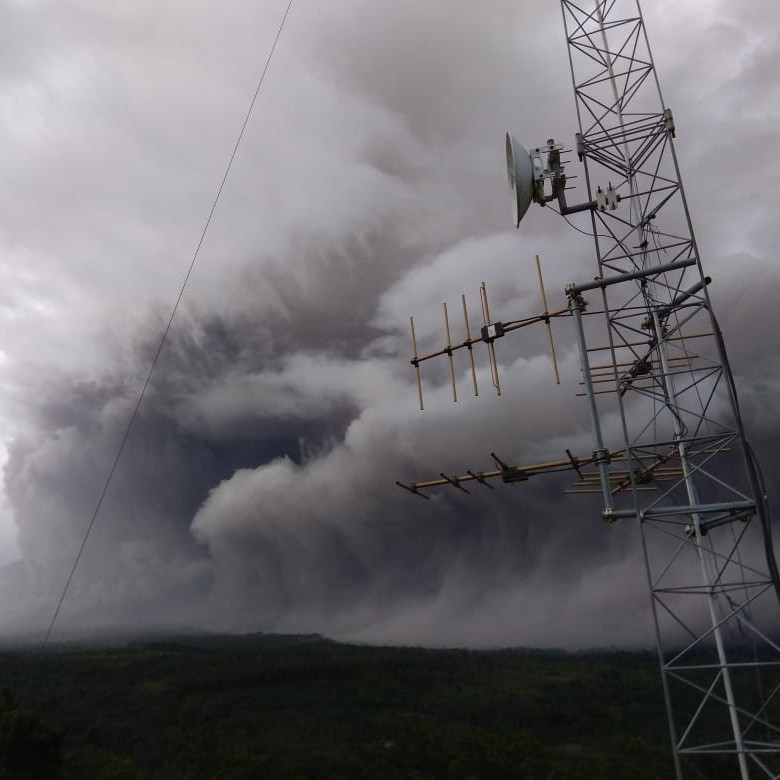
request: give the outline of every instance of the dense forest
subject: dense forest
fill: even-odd
[[[46,654],[30,651],[4,651],[0,660],[0,755],[3,777],[33,778],[527,778],[535,780],[627,778],[665,780],[674,774],[655,655],[620,652],[573,654],[516,650],[482,651],[382,648],[341,644],[316,637],[255,636],[172,639],[115,648],[62,648]]]

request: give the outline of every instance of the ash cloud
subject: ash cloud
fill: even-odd
[[[533,254],[542,254],[551,306],[561,303],[564,284],[593,274],[590,242],[537,209],[517,235],[509,231],[502,154],[506,127],[533,143],[551,136],[571,141],[574,119],[561,21],[549,4],[500,2],[476,13],[470,3],[439,2],[372,7],[345,0],[321,8],[295,5],[178,318],[66,601],[58,633],[111,626],[314,631],[349,639],[446,645],[642,645],[651,637],[644,576],[634,527],[602,527],[596,503],[560,498],[566,480],[549,479],[465,495],[444,490],[425,503],[394,487],[394,481],[490,467],[490,450],[513,462],[534,462],[593,447],[577,386],[577,359],[565,325],[557,333],[564,384],[554,388],[543,333],[499,343],[504,395],[493,398],[485,356],[478,356],[480,398],[470,398],[467,363],[458,364],[459,402],[453,406],[446,376],[425,365],[426,412],[416,411],[406,319],[414,313],[423,350],[442,342],[441,301],[448,300],[458,329],[460,292],[468,293],[474,328],[480,281],[487,281],[494,315],[507,320],[538,311]],[[4,349],[2,396],[7,454],[4,488],[32,589],[7,610],[9,625],[42,633],[99,495],[208,205],[257,71],[282,9],[274,3],[160,9],[150,2],[119,10],[86,0],[59,7],[14,5],[10,24],[28,45],[11,70],[0,133],[14,153],[1,167],[18,191],[6,209],[3,321],[14,337]],[[661,14],[647,17],[662,82],[677,119],[680,157],[715,300],[744,390],[746,416],[764,446],[777,427],[776,405],[766,407],[780,376],[765,335],[775,327],[768,299],[779,274],[769,251],[779,237],[769,201],[749,201],[760,170],[743,152],[772,135],[776,109],[758,109],[780,55],[761,20],[718,4],[686,26],[686,49],[679,48],[680,31]],[[708,64],[691,53],[718,47],[725,76],[714,86]],[[761,164],[761,181],[775,181],[780,163]],[[732,186],[716,187],[716,160]],[[767,302],[761,324],[752,313],[756,299]]]

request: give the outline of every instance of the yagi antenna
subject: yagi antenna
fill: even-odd
[[[551,326],[551,318],[570,315],[569,306],[550,312],[548,306],[539,257],[536,255],[536,265],[543,309],[542,313],[534,316],[509,322],[493,321],[491,317],[487,288],[485,282],[480,283],[479,292],[483,323],[478,337],[472,337],[465,294],[461,295],[464,323],[465,339],[459,343],[452,343],[452,333],[447,303],[442,304],[444,324],[445,345],[439,349],[423,355],[419,354],[414,322],[414,318],[410,316],[410,326],[413,355],[411,362],[415,369],[420,410],[424,409],[420,364],[437,357],[448,356],[449,370],[453,401],[457,402],[458,397],[457,392],[454,353],[464,348],[468,353],[474,395],[479,396],[476,368],[473,350],[475,344],[486,343],[488,350],[488,361],[490,366],[491,380],[497,395],[501,396],[501,386],[495,346],[495,340],[515,330],[542,322],[546,325],[553,371],[556,384],[560,384],[559,374]]]
[[[463,474],[452,476],[440,472],[439,477],[427,480],[409,483],[395,482],[398,486],[416,495],[426,499],[431,498],[423,491],[444,486],[454,487],[465,493],[471,493],[460,483],[476,482],[492,489],[490,481],[497,480],[513,486],[517,483],[526,481],[532,477],[546,474],[575,471],[581,480],[576,485],[584,485],[587,489],[565,492],[591,492],[591,486],[598,486],[595,473],[583,472],[580,467],[593,465],[597,458],[596,454],[584,457],[575,457],[567,450],[567,458],[528,465],[511,465],[494,453],[490,453],[496,468],[483,471],[468,470]],[[620,471],[611,478],[616,493],[628,487],[623,482],[624,475],[628,471]],[[611,460],[624,460],[626,454],[622,451],[611,452]]]

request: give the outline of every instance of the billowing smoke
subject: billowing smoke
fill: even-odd
[[[453,329],[461,333],[460,293],[468,294],[473,328],[479,320],[478,284],[487,282],[494,317],[506,320],[539,312],[533,255],[542,254],[551,306],[562,305],[564,284],[595,272],[590,243],[548,212],[533,211],[520,233],[510,232],[503,169],[503,132],[508,126],[530,143],[574,136],[573,107],[559,10],[548,3],[503,1],[481,9],[460,1],[369,5],[341,0],[322,7],[296,2],[166,347],[95,525],[62,612],[58,632],[149,628],[312,631],[353,639],[434,644],[634,645],[647,642],[651,630],[635,527],[603,527],[595,500],[562,496],[566,478],[541,478],[514,487],[440,492],[426,502],[395,487],[395,481],[491,467],[491,450],[510,462],[532,463],[592,449],[570,330],[556,329],[563,384],[554,386],[544,332],[524,333],[498,343],[503,396],[494,396],[486,356],[477,353],[480,396],[471,397],[467,362],[458,362],[459,403],[452,404],[445,366],[424,365],[426,412],[418,412],[407,328],[414,313],[422,351],[442,344],[441,301],[450,302]],[[10,630],[44,631],[97,503],[194,246],[284,3],[200,3],[165,9],[146,1],[121,10],[87,0],[65,6],[11,5],[3,57],[9,56],[0,127],[9,155],[4,158],[3,323],[11,335],[3,364],[5,492],[29,586],[2,605]],[[691,10],[646,9],[667,102],[675,108],[683,173],[715,299],[743,390],[746,418],[765,455],[780,418],[776,397],[780,368],[769,337],[780,324],[771,300],[779,275],[770,251],[779,236],[769,196],[780,169],[769,150],[780,101],[773,100],[779,41],[760,14],[736,13],[724,1],[697,12],[682,26],[670,18]]]

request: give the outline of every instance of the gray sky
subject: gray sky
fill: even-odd
[[[415,314],[422,349],[441,342],[441,300],[455,309],[465,291],[476,319],[479,282],[487,281],[494,318],[508,320],[538,311],[533,254],[542,255],[551,306],[562,304],[564,284],[595,272],[591,242],[535,207],[518,232],[512,231],[502,158],[506,128],[532,146],[550,137],[573,143],[575,116],[559,8],[543,0],[421,3],[296,0],[155,379],[62,614],[62,627],[116,624],[317,631],[351,638],[448,644],[607,644],[643,641],[649,632],[632,528],[602,527],[596,506],[562,498],[560,481],[471,497],[446,494],[424,504],[394,487],[394,481],[488,466],[491,449],[518,463],[591,448],[584,407],[577,398],[578,366],[565,325],[558,334],[563,385],[554,387],[542,333],[499,343],[504,396],[490,397],[486,362],[480,363],[480,398],[469,398],[464,363],[457,406],[434,368],[426,372],[426,412],[417,411],[407,331],[409,314]],[[80,541],[195,245],[286,2],[187,3],[3,0],[0,4],[0,174],[2,178],[0,233],[0,423],[6,466],[0,518],[0,563],[23,558],[32,585],[23,598],[0,596],[8,624],[43,629]],[[770,484],[778,475],[769,450],[780,419],[777,331],[777,216],[780,36],[772,2],[648,2],[646,21],[666,102],[675,112],[680,162],[713,299],[732,350],[750,428],[762,449]]]

